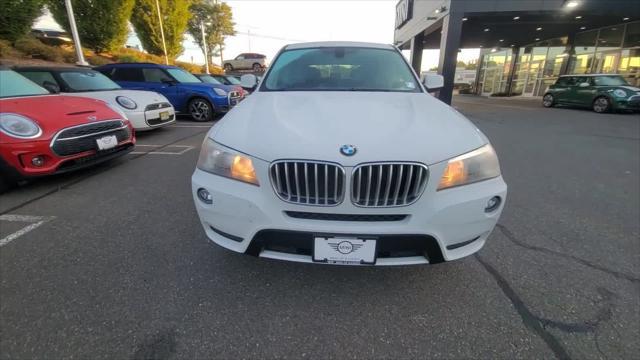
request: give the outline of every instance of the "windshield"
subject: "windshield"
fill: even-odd
[[[594,76],[594,81],[595,85],[600,86],[612,86],[625,85],[629,85],[625,80],[625,79],[619,76],[596,76],[595,78]]]
[[[9,70],[0,70],[0,98],[20,96],[46,95],[50,93],[47,90],[39,86],[16,72]]]
[[[275,59],[271,69],[263,83],[261,90],[266,91],[378,91],[401,92],[421,92],[420,88],[408,65],[399,53],[390,49],[365,48],[361,47],[324,47],[286,50]]]
[[[209,75],[204,75],[199,77],[199,79],[203,82],[213,84],[223,85],[222,84],[220,81],[213,77]]]
[[[225,79],[227,79],[228,83],[234,85],[240,85],[241,83],[242,82],[238,79],[232,76],[226,76]]]
[[[179,82],[182,83],[200,83],[203,81],[201,81],[195,76],[184,70],[176,68],[166,68],[167,72],[172,76]]]
[[[95,71],[79,71],[75,70],[73,71],[65,71],[60,73],[60,76],[66,84],[70,91],[75,92],[116,90],[121,89],[121,87],[104,75]]]

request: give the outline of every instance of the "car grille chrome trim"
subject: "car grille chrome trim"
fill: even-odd
[[[131,133],[123,120],[108,120],[90,123],[69,127],[62,129],[55,134],[50,143],[50,147],[53,152],[60,156],[67,156],[91,150],[97,150],[97,146],[95,142],[95,137],[105,134],[112,134],[117,136],[118,143],[131,138]]]
[[[269,171],[272,186],[276,194],[281,200],[291,203],[316,206],[335,206],[340,204],[344,200],[346,176],[344,168],[338,164],[327,162],[303,160],[280,160],[272,163]]]
[[[368,163],[359,165],[354,168],[351,183],[351,200],[354,205],[361,207],[388,207],[407,206],[417,201],[424,191],[428,180],[429,170],[425,164],[411,162],[382,162],[378,163]]]
[[[146,106],[145,111],[157,110],[158,109],[170,108],[171,106],[171,104],[166,102],[159,102],[161,103],[156,103],[150,104]]]

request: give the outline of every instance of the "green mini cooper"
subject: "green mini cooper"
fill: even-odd
[[[567,75],[559,77],[555,84],[551,85],[545,93],[543,97],[543,106],[547,107],[551,107],[557,104],[590,107],[596,112],[601,113],[612,111],[640,111],[640,88],[634,87],[630,85],[619,75],[607,75],[595,74],[593,75]]]

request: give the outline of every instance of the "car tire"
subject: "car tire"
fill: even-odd
[[[543,100],[542,103],[544,107],[549,108],[554,106],[555,104],[555,99],[552,94],[546,94],[543,96]]]
[[[224,63],[224,68],[225,72],[229,72],[234,70],[232,69],[234,69],[232,65],[228,63],[226,63],[225,65]]]
[[[610,100],[606,97],[604,96],[600,96],[595,99],[592,104],[592,108],[594,112],[599,113],[604,113],[609,112],[611,108],[611,104]]]
[[[260,64],[256,63],[255,62],[252,66],[253,71],[256,72],[260,72],[262,70],[262,66]]]
[[[203,98],[195,98],[190,100],[188,106],[188,111],[194,121],[201,122],[211,121],[215,110],[209,101]]]

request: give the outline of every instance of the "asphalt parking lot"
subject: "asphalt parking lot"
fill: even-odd
[[[278,358],[566,358],[581,359],[636,358],[640,350],[640,115],[598,114],[583,109],[543,109],[537,102],[457,96],[453,104],[489,136],[500,157],[504,177],[509,186],[509,199],[498,226],[480,254],[460,261],[430,266],[386,268],[325,266],[280,262],[235,254],[209,243],[198,221],[190,193],[190,178],[208,125],[181,120],[173,127],[139,135],[136,152],[116,161],[81,172],[35,182],[0,196],[0,353],[2,358]]]

